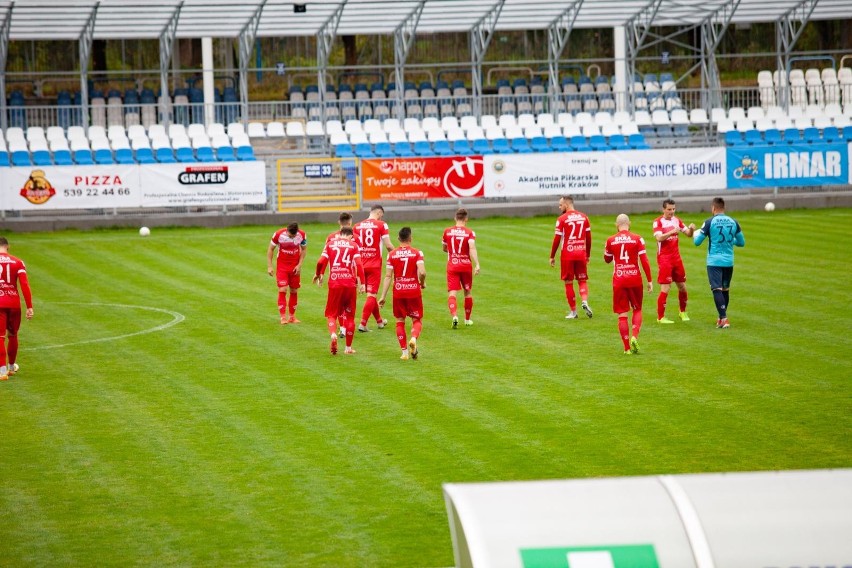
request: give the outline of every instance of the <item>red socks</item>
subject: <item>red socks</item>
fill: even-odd
[[[455,296],[448,296],[448,306],[451,316],[456,317],[457,315],[457,300]]]
[[[285,316],[287,313],[286,307],[287,305],[287,301],[286,292],[278,292],[278,306],[279,312],[281,316]]]
[[[397,339],[398,337],[399,344],[402,349],[407,349],[407,338],[405,328],[405,323],[403,320],[402,322],[398,321],[396,324]]]
[[[657,320],[661,319],[665,317],[665,313],[668,293],[666,292],[660,292],[657,299]],[[683,311],[683,309],[680,310]]]
[[[345,344],[347,348],[352,346],[353,338],[354,337],[355,323],[353,318],[347,318],[344,320],[345,328]]]
[[[629,332],[629,328],[626,315],[618,318],[618,326],[620,335],[624,346],[624,350],[629,350],[629,341],[630,337]]]
[[[473,302],[473,296],[464,298],[464,303],[465,319],[470,321],[472,312]]]
[[[641,329],[642,323],[642,314],[641,310],[635,310],[632,315],[632,335],[638,338]]]
[[[373,313],[374,307],[377,309],[377,301],[375,297],[371,296],[367,296],[362,312],[362,316],[361,321],[359,325],[366,326],[370,316]]]
[[[335,335],[337,334],[337,324],[336,319],[332,317],[328,317],[327,320],[327,326],[330,334]]]
[[[679,308],[681,312],[685,312],[687,305],[687,290],[681,290],[678,292]]]
[[[7,358],[9,365],[15,364],[18,350],[18,338],[16,334],[12,336],[8,336],[7,341],[7,345],[6,352]],[[0,342],[2,342],[1,338]]]
[[[569,281],[565,281],[565,290],[566,296],[570,310],[575,312],[576,308],[576,299],[572,283]]]
[[[298,301],[298,292],[293,291],[290,294],[288,301],[288,309],[291,316],[295,313]]]
[[[587,281],[578,281],[578,290],[582,301],[588,301],[588,285]]]

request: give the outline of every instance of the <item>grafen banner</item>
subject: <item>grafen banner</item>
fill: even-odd
[[[550,195],[603,193],[605,172],[603,152],[591,152],[571,153],[562,153],[522,154],[523,155],[501,154],[485,156],[485,196],[489,198],[500,197]]]
[[[727,182],[730,189],[773,187],[837,185],[850,184],[849,159],[849,150],[846,144],[796,144],[792,145],[736,147],[727,149]]]
[[[466,198],[483,197],[483,158],[479,156],[464,157],[399,158],[381,159],[361,159],[362,197],[364,201],[407,200],[445,198]]]
[[[726,161],[725,147],[709,148],[641,150],[606,152],[606,189],[607,193],[663,191],[683,191],[713,189],[724,189],[726,185],[725,165]]]
[[[245,204],[263,204],[267,203],[266,192],[265,169],[263,161],[253,162],[230,162],[179,164],[162,164],[140,167],[140,177],[142,190],[141,203],[142,207],[228,205]]]
[[[118,165],[110,166],[95,165],[74,167],[58,166],[42,166],[3,168],[2,179],[2,195],[0,195],[0,208],[13,211],[26,210],[85,209],[138,207],[140,194],[137,166]]]

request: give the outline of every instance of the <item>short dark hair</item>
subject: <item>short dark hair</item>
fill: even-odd
[[[675,205],[675,201],[673,199],[669,198],[668,198],[663,201],[663,205],[664,209],[667,205]]]
[[[716,209],[724,210],[725,208],[725,203],[724,199],[720,197],[717,197],[713,199],[712,204]]]
[[[401,228],[398,233],[398,240],[401,242],[406,242],[411,240],[412,230],[411,228],[406,226]]]
[[[343,236],[349,236],[353,234],[353,229],[350,227],[343,227],[339,229],[339,234]]]
[[[380,210],[384,213],[384,209],[382,205],[378,205],[378,204],[371,207],[371,212],[373,211]]]
[[[340,224],[348,223],[352,221],[352,216],[350,213],[346,212],[341,212],[338,219]]]
[[[291,223],[287,226],[287,230],[289,234],[294,235],[298,232],[299,228],[299,226],[297,222],[292,222],[294,223]]]
[[[456,211],[455,215],[455,219],[458,220],[466,220],[468,217],[468,212],[465,208],[461,208]]]
[[[8,242],[7,238],[0,236],[0,246],[8,246],[9,244],[9,240]]]

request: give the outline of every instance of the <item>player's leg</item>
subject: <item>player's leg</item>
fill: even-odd
[[[589,295],[588,290],[588,286],[587,263],[584,261],[576,261],[574,271],[578,281],[578,290],[581,300],[581,307],[589,318],[593,318],[593,312],[589,305],[588,300]]]
[[[6,363],[9,377],[13,375],[18,371],[18,367],[16,360],[18,349],[18,331],[20,326],[22,313],[21,310],[10,310],[6,324],[7,333],[6,334]],[[3,329],[1,322],[0,329]]]
[[[341,313],[343,316],[345,331],[345,354],[354,354],[355,350],[352,347],[355,329],[355,324],[354,315],[356,311],[357,294],[356,289],[353,287],[345,289],[341,305]]]
[[[717,328],[721,328],[723,324],[723,320],[727,318],[726,312],[727,306],[723,289],[723,271],[722,267],[711,266],[707,266],[708,278],[713,296],[718,315],[717,324]]]
[[[665,313],[669,291],[672,281],[672,272],[673,268],[671,264],[664,259],[658,259],[658,276],[657,281],[660,286],[660,292],[657,298],[657,322],[663,324],[670,324],[675,322],[665,317]]]
[[[408,299],[408,314],[412,321],[411,336],[408,343],[408,347],[409,353],[412,359],[416,359],[418,355],[418,350],[417,341],[420,336],[422,329],[422,322],[423,312],[422,297]]]
[[[627,319],[629,308],[629,303],[624,293],[624,289],[613,287],[613,313],[617,314],[618,322],[618,330],[622,341],[625,354],[630,354],[629,346],[630,332],[629,324]]]
[[[448,309],[452,319],[452,328],[456,329],[459,321],[457,313],[458,309],[457,302],[457,292],[462,289],[461,277],[460,273],[448,270],[446,274],[447,279],[448,301]]]
[[[471,316],[474,302],[472,292],[473,273],[472,272],[467,272],[460,275],[464,298],[465,326],[472,326],[473,322]]]
[[[393,313],[396,320],[396,333],[399,345],[402,351],[401,359],[406,361],[409,357],[405,324],[406,313],[404,301],[395,297],[393,298]]]
[[[721,327],[726,329],[730,327],[730,325],[727,316],[727,310],[729,307],[729,293],[733,272],[733,267],[724,267],[722,273],[723,273],[722,282],[722,290],[725,306],[725,316],[723,319]]]
[[[576,319],[576,298],[573,286],[573,281],[575,277],[573,270],[573,262],[565,259],[561,259],[561,278],[563,281],[565,289],[565,294],[569,309],[569,312],[565,319]]]
[[[641,286],[628,289],[629,302],[632,309],[630,348],[633,354],[639,354],[638,337],[641,330],[643,317],[642,313],[643,295],[643,288]]]
[[[9,321],[8,320],[11,310],[7,308],[0,308],[0,328],[4,333],[3,337],[0,337],[0,380],[4,381],[8,379],[7,364],[6,337],[8,331],[7,329]]]
[[[327,300],[324,313],[326,318],[328,331],[331,339],[330,346],[330,351],[332,355],[336,355],[338,350],[337,320],[339,312],[338,307],[338,289],[334,288],[328,288]]]
[[[686,287],[685,282],[685,275],[684,279],[680,281],[675,281],[678,288],[679,316],[682,321],[690,321],[687,311],[687,304],[688,296]]]
[[[289,318],[287,312],[287,291],[289,288],[290,271],[280,265],[277,268],[276,278],[278,289],[278,308],[280,319],[280,323],[283,325],[289,323]]]
[[[288,322],[292,324],[301,323],[295,316],[296,309],[298,304],[298,291],[300,287],[300,274],[296,274],[291,271],[289,286],[289,292],[290,292],[287,305],[289,316]]]

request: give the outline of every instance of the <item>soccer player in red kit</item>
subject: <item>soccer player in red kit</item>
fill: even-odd
[[[417,341],[422,329],[423,306],[421,290],[425,288],[426,271],[423,253],[411,246],[411,227],[403,227],[398,234],[400,245],[389,253],[386,266],[386,270],[379,301],[379,306],[384,306],[389,289],[393,283],[393,312],[396,319],[396,328],[399,344],[402,349],[401,360],[417,359],[418,353]],[[408,316],[412,321],[411,338],[406,342],[405,320]]]
[[[618,314],[619,331],[623,342],[625,355],[639,354],[638,337],[642,323],[642,310],[643,294],[642,279],[639,270],[640,262],[646,278],[649,293],[653,291],[652,277],[643,238],[629,231],[630,221],[627,215],[621,214],[616,217],[617,233],[607,239],[603,258],[607,264],[614,261],[613,282],[613,312]],[[627,317],[632,308],[632,326],[628,326]]]
[[[344,228],[351,228],[352,224],[352,215],[347,212],[340,212],[338,219],[339,229],[332,232],[327,236],[325,243],[327,244],[332,240],[340,236],[340,230]],[[341,318],[339,322],[339,337],[341,338],[345,337],[345,328],[343,320]]]
[[[4,335],[0,339],[0,381],[4,381],[19,370],[16,360],[18,349],[18,339],[17,334],[21,321],[21,300],[18,290],[18,285],[26,306],[26,318],[30,320],[33,316],[33,303],[24,262],[8,253],[9,243],[5,237],[0,237],[0,330]]]
[[[473,303],[472,290],[473,276],[480,273],[480,269],[475,242],[475,233],[466,227],[469,213],[463,208],[456,211],[455,218],[455,225],[446,229],[443,234],[443,251],[448,254],[447,270],[448,304],[449,310],[452,317],[452,326],[454,330],[458,327],[457,304],[457,291],[462,290],[464,295],[465,326],[473,325],[471,318]]]
[[[562,196],[559,201],[559,207],[563,214],[557,219],[550,257],[550,265],[555,266],[555,255],[561,243],[561,278],[564,282],[566,296],[570,310],[565,319],[577,319],[576,298],[573,286],[573,279],[578,280],[578,289],[581,299],[581,306],[588,317],[592,317],[593,313],[588,304],[587,267],[590,255],[592,238],[589,219],[586,215],[574,209],[573,198],[569,196]]]
[[[278,306],[281,324],[295,324],[300,322],[295,316],[298,299],[298,290],[301,284],[301,267],[306,255],[307,240],[305,232],[299,229],[298,223],[294,222],[275,232],[268,248],[267,257],[268,262],[267,271],[270,276],[275,276],[278,288]],[[273,253],[278,249],[277,260],[275,272],[273,270]],[[290,294],[288,300],[287,295],[288,290]]]
[[[356,306],[356,289],[364,293],[364,271],[358,245],[354,241],[351,227],[341,227],[338,237],[328,241],[317,263],[316,270],[313,280],[318,286],[322,284],[326,266],[330,265],[327,302],[325,312],[331,337],[330,349],[333,356],[338,352],[338,337],[337,328],[338,320],[342,321],[345,331],[345,354],[355,354],[352,344],[355,326],[354,322]]]
[[[657,299],[657,321],[661,324],[673,324],[674,321],[665,317],[665,313],[668,293],[672,282],[678,287],[679,316],[682,321],[690,321],[687,312],[687,292],[685,282],[686,278],[684,266],[679,250],[679,234],[683,233],[692,238],[695,228],[694,223],[687,226],[675,215],[676,207],[674,200],[666,199],[663,203],[663,215],[653,221],[653,233],[657,243],[658,283],[660,287],[660,292]]]
[[[361,249],[361,256],[365,271],[367,296],[358,328],[359,332],[368,332],[367,322],[372,314],[379,329],[384,328],[388,322],[382,318],[376,297],[381,284],[384,265],[382,257],[382,247],[389,251],[394,248],[390,240],[388,224],[383,221],[384,210],[381,205],[376,205],[371,208],[369,217],[355,225],[353,229],[357,241]]]

